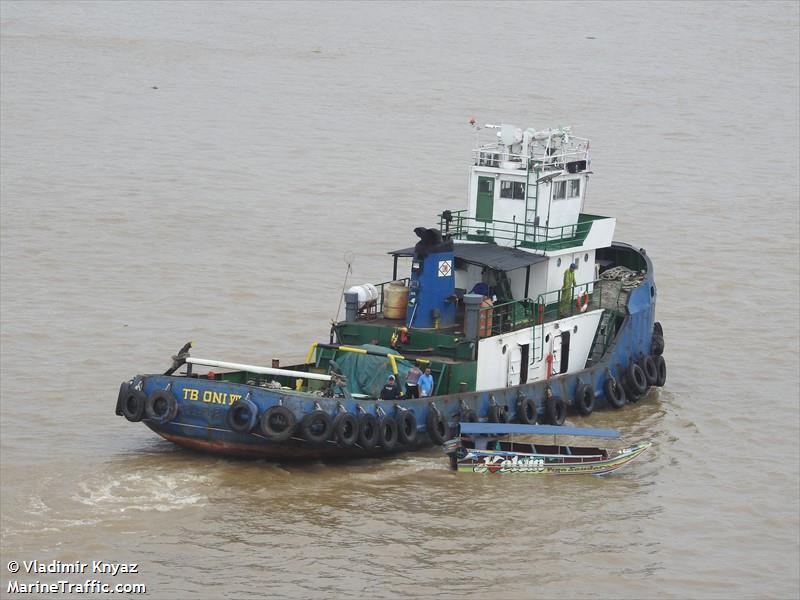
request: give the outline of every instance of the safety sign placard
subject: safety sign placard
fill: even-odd
[[[451,275],[452,271],[452,260],[440,260],[438,268],[438,277],[447,277]]]

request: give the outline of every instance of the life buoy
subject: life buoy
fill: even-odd
[[[378,444],[378,425],[377,418],[373,415],[369,413],[364,413],[358,418],[359,424],[358,442],[360,446],[366,450],[371,450]]]
[[[605,381],[604,388],[605,396],[609,403],[615,408],[621,408],[626,403],[626,399],[623,387],[622,387],[612,375]]]
[[[401,443],[407,445],[411,445],[416,442],[417,432],[417,423],[416,418],[413,412],[409,410],[402,410],[397,413],[396,417],[398,438]]]
[[[240,433],[248,433],[255,427],[258,416],[258,407],[248,398],[244,398],[235,401],[233,405],[229,408],[226,419],[229,426],[233,431]]]
[[[338,443],[344,447],[352,447],[358,440],[359,427],[357,418],[352,414],[346,412],[342,412],[335,417],[333,424],[334,435]]]
[[[646,355],[640,360],[639,364],[645,375],[647,386],[655,385],[658,378],[658,371],[654,360],[652,356]]]
[[[595,395],[593,387],[589,384],[581,384],[576,387],[574,402],[575,400],[575,406],[579,413],[586,416],[590,415],[593,411],[595,402]]]
[[[147,399],[145,403],[145,414],[147,418],[161,424],[166,423],[174,419],[178,411],[177,401],[173,395],[169,392],[164,390],[155,390]]]
[[[259,427],[263,435],[273,442],[280,442],[288,440],[294,433],[297,423],[296,417],[289,409],[281,405],[277,405],[270,408],[261,415],[259,422]]]
[[[427,431],[432,442],[436,445],[442,445],[446,439],[447,433],[447,426],[444,416],[437,410],[432,407],[429,411],[426,421]]]
[[[521,395],[518,401],[517,410],[517,421],[522,424],[532,425],[537,423],[537,409],[535,401],[531,398]]]
[[[325,441],[330,437],[332,430],[332,419],[329,414],[321,410],[314,410],[304,416],[301,425],[301,433],[306,440],[313,443],[321,443]]]
[[[586,290],[582,295],[578,295],[576,298],[576,305],[577,311],[581,313],[585,312],[588,308],[589,304],[589,295]]]
[[[663,387],[665,384],[667,376],[666,363],[665,358],[661,355],[659,355],[654,358],[658,375],[655,385],[658,387]]]
[[[146,398],[143,392],[131,388],[128,393],[123,403],[122,409],[123,415],[129,422],[138,422],[144,417]]]
[[[553,425],[560,426],[565,422],[566,416],[566,404],[559,396],[553,396],[545,400],[545,418],[548,423]]]
[[[632,362],[623,379],[629,401],[634,402],[638,401],[647,390],[647,381],[644,373],[640,366],[636,363]]]
[[[397,445],[398,439],[398,431],[397,422],[392,417],[384,416],[378,421],[379,444],[386,450],[391,450]]]

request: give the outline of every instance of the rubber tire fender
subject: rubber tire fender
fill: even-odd
[[[177,416],[178,408],[177,401],[171,392],[164,390],[156,390],[149,395],[145,403],[145,414],[147,418],[160,424],[166,423],[172,420]]]
[[[474,410],[468,408],[459,414],[459,422],[471,423],[475,423],[479,422],[479,418],[477,414]]]
[[[337,442],[343,447],[352,447],[358,440],[359,429],[358,420],[355,415],[346,412],[342,412],[333,419],[333,432]]]
[[[398,443],[398,427],[395,419],[384,415],[378,422],[379,444],[386,450],[392,450]]]
[[[581,415],[588,416],[593,412],[596,398],[592,384],[585,383],[577,386],[575,391],[574,406]]]
[[[632,402],[636,402],[644,395],[647,389],[647,383],[645,374],[639,365],[635,363],[632,363],[625,375],[624,382],[628,398]]]
[[[373,415],[369,413],[364,413],[358,418],[359,424],[358,442],[360,446],[366,450],[372,450],[377,444],[379,435],[377,418]]]
[[[119,416],[123,416],[123,406],[130,389],[130,384],[127,382],[123,382],[120,386],[118,397],[115,409],[115,414]]]
[[[443,415],[439,412],[435,410],[429,410],[428,416],[426,420],[427,432],[432,442],[436,445],[442,445],[448,432],[447,424]]]
[[[652,338],[651,345],[651,350],[652,354],[657,356],[662,355],[664,351],[665,344],[664,337],[658,334],[654,334]]]
[[[639,365],[642,369],[645,375],[646,382],[648,387],[655,385],[658,378],[658,371],[654,360],[652,356],[647,355],[640,360]]]
[[[627,400],[623,386],[611,375],[605,382],[604,387],[605,397],[610,405],[615,408],[620,408],[624,406]]]
[[[259,428],[262,434],[271,441],[276,442],[282,442],[287,440],[294,434],[297,424],[297,420],[294,414],[287,408],[281,405],[277,405],[269,408],[262,414],[259,420]],[[276,427],[275,419],[279,419],[278,424],[284,423],[284,428]]]
[[[559,426],[564,424],[566,417],[566,404],[560,396],[554,396],[545,400],[545,418],[549,424]]]
[[[517,407],[517,422],[522,424],[533,425],[537,423],[538,411],[535,401],[531,398],[523,396],[519,399]]]
[[[405,445],[412,445],[416,442],[417,436],[417,422],[416,417],[412,411],[408,410],[402,410],[404,411],[399,411],[395,418],[397,425],[398,441]]]
[[[662,354],[655,357],[654,361],[656,365],[656,368],[658,375],[655,385],[658,387],[662,387],[666,384],[667,373],[666,362]]]
[[[330,438],[333,427],[333,420],[329,414],[321,410],[313,410],[305,415],[302,420],[300,426],[303,437],[308,441],[314,443],[320,443],[324,442]]]
[[[490,423],[508,423],[508,414],[504,407],[499,405],[491,405],[489,408],[487,417]]]
[[[128,393],[123,403],[122,409],[123,415],[128,421],[133,422],[141,421],[144,416],[145,412],[146,397],[142,391],[131,388]]]
[[[664,334],[662,325],[660,322],[656,321],[653,328],[654,333],[659,335],[663,337]]]

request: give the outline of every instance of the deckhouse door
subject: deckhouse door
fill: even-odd
[[[510,355],[508,363],[507,380],[506,386],[514,386],[520,384],[520,373],[522,358],[522,354],[519,345],[515,344],[510,347]]]
[[[492,222],[493,218],[494,183],[495,181],[493,177],[486,177],[478,176],[478,187],[475,219],[479,221]]]

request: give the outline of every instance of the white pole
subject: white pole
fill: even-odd
[[[290,370],[268,367],[228,362],[192,357],[187,357],[186,362],[192,364],[251,372],[253,373],[264,374],[278,375],[325,381],[331,381],[331,375]]]

